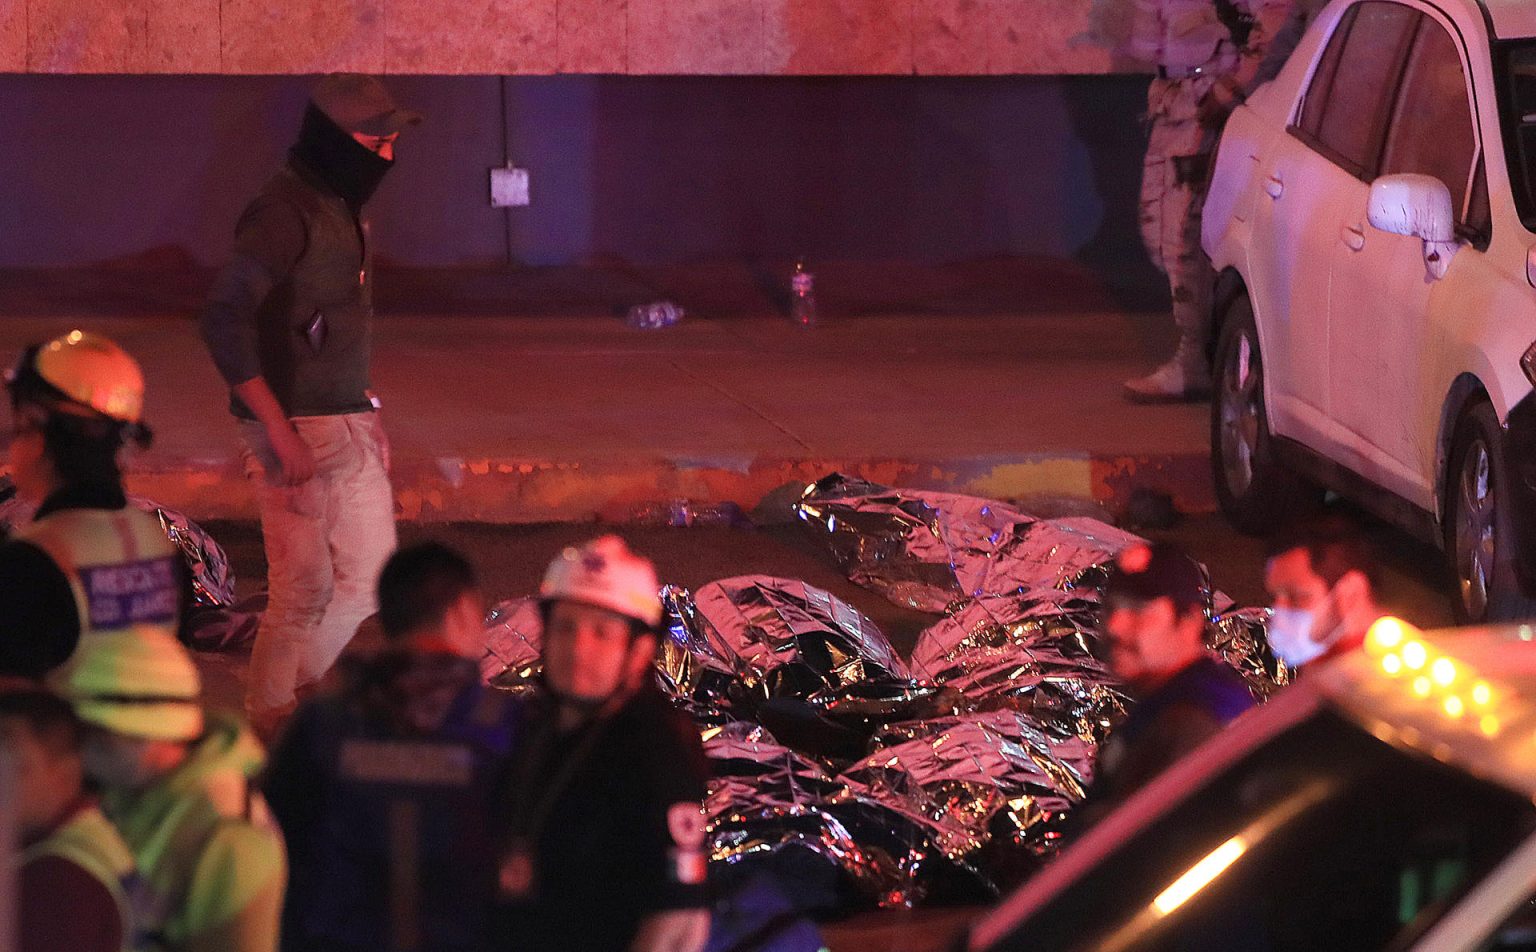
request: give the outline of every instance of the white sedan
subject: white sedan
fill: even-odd
[[[1333,489],[1444,548],[1457,582],[1457,608],[1465,620],[1536,615],[1536,288],[1536,3],[1529,0],[1334,0],[1317,18],[1279,76],[1233,113],[1223,134],[1203,218],[1203,244],[1217,270],[1212,455],[1218,499],[1233,523],[1250,532],[1271,529],[1324,488]]]

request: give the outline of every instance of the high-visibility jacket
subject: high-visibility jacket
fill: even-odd
[[[55,562],[68,579],[75,598],[82,638],[91,634],[157,628],[175,637],[179,626],[181,590],[177,566],[179,555],[155,516],[132,507],[121,509],[65,509],[51,512],[21,529],[17,537],[38,547]]]
[[[260,745],[236,718],[210,712],[207,731],[190,746],[187,760],[168,776],[140,791],[109,790],[103,798],[103,810],[120,830],[139,867],[153,902],[147,926],[150,948],[194,952],[275,952],[288,867],[280,834],[252,780],[264,762]]]

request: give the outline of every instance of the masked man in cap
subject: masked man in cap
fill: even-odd
[[[35,519],[0,548],[0,674],[37,678],[66,661],[82,638],[109,633],[145,630],[175,636],[187,605],[185,566],[155,517],[127,504],[117,455],[127,441],[147,446],[151,433],[142,421],[144,382],[138,363],[112,341],[88,332],[75,331],[26,349],[6,380],[13,412],[8,458],[18,495],[37,506]]]
[[[1240,674],[1208,653],[1204,643],[1208,606],[1207,584],[1199,564],[1166,544],[1139,545],[1127,549],[1118,556],[1104,591],[1104,630],[1110,670],[1128,687],[1133,699],[1128,717],[1117,726],[1101,748],[1086,799],[1078,808],[1075,821],[1080,827],[1098,819],[1255,704]]]
[[[564,552],[551,564],[541,585],[545,701],[531,711],[527,734],[512,762],[503,802],[507,820],[499,873],[501,900],[496,933],[507,950],[593,950],[597,952],[697,952],[707,939],[703,801],[707,773],[696,729],[657,689],[653,667],[662,612],[654,567],[610,535]]]
[[[317,83],[287,162],[249,205],[237,223],[234,256],[218,277],[202,317],[202,333],[215,363],[232,390],[231,409],[241,424],[248,475],[256,482],[269,572],[270,604],[257,633],[245,704],[257,730],[270,735],[296,704],[295,689],[315,682],[330,668],[363,619],[375,611],[374,582],[396,541],[386,439],[369,386],[372,308],[371,261],[362,209],[393,164],[396,137],[421,116],[397,107],[381,83],[373,77],[337,73]]]
[[[1140,206],[1141,234],[1154,264],[1169,277],[1174,322],[1180,335],[1174,356],[1149,374],[1125,383],[1124,396],[1137,403],[1201,399],[1208,396],[1211,384],[1208,355],[1211,297],[1216,278],[1201,246],[1201,214],[1211,164],[1225,117],[1261,83],[1274,76],[1288,51],[1300,37],[1298,0],[1136,0],[1128,53],[1157,69],[1148,91],[1149,141],[1143,169]]]
[[[275,951],[287,868],[281,838],[253,781],[263,762],[261,747],[237,719],[203,713],[198,672],[185,648],[171,635],[155,630],[106,633],[88,638],[51,680],[87,727],[83,751],[86,772],[102,792],[102,808],[132,851],[148,896],[138,928],[149,948],[186,952],[271,952]]]

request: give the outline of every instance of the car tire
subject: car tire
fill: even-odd
[[[1504,493],[1511,480],[1503,452],[1500,427],[1491,404],[1480,400],[1466,409],[1456,424],[1445,482],[1444,537],[1446,557],[1453,585],[1452,599],[1457,618],[1464,623],[1525,619],[1536,616],[1536,601],[1521,593],[1515,568],[1515,537],[1512,513]]]
[[[1321,499],[1321,492],[1284,466],[1277,457],[1268,424],[1263,392],[1263,367],[1251,302],[1246,294],[1239,294],[1229,305],[1215,351],[1211,413],[1211,463],[1218,502],[1223,513],[1240,532],[1259,535],[1276,529]]]

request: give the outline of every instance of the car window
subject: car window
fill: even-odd
[[[1367,179],[1374,177],[1385,131],[1388,110],[1402,73],[1404,60],[1422,14],[1401,4],[1379,0],[1366,0],[1351,9],[1352,19],[1336,31],[1308,91],[1300,130],[1319,150],[1353,174]],[[1323,69],[1337,44],[1339,51],[1330,76]]]
[[[1357,5],[1349,8],[1342,16],[1314,73],[1305,94],[1299,128],[1315,139],[1320,129],[1324,107],[1327,103],[1329,90],[1335,78],[1344,47],[1361,6]]]
[[[1536,43],[1527,41],[1505,42],[1496,46],[1494,58],[1501,95],[1497,97],[1505,133],[1512,194],[1523,223],[1530,231],[1536,231]]]
[[[1044,904],[992,949],[1125,950],[1297,952],[1324,948],[1362,950],[1401,947],[1423,933],[1458,898],[1536,829],[1536,807],[1528,800],[1433,761],[1396,749],[1334,714],[1321,713],[1262,746],[1112,850],[1097,865]]]
[[[1409,55],[1382,160],[1381,173],[1419,173],[1434,176],[1448,187],[1459,221],[1466,223],[1468,187],[1477,152],[1472,116],[1461,59],[1454,39],[1438,22],[1424,16]]]

